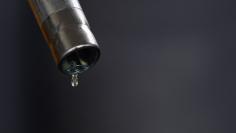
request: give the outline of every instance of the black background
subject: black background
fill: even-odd
[[[102,55],[100,60],[94,68],[82,76],[79,89],[70,87],[69,77],[66,77],[59,72],[53,60],[48,47],[43,38],[30,9],[26,1],[22,0],[6,0],[0,2],[0,40],[1,44],[0,51],[0,133],[7,133],[137,133],[236,133],[235,123],[236,68],[235,58],[236,42],[236,6],[234,0],[95,0],[80,0],[95,35],[102,49]]]

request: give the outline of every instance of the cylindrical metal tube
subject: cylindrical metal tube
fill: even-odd
[[[68,75],[73,75],[82,73],[88,69],[97,62],[100,55],[99,47],[95,38],[93,34],[90,29],[89,25],[85,16],[78,0],[28,0],[31,7],[43,34],[51,50],[53,56],[60,70],[64,73]]]

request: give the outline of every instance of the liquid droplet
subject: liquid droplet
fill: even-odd
[[[79,84],[79,79],[78,74],[74,74],[76,75],[72,75],[71,83],[72,87],[77,87]]]

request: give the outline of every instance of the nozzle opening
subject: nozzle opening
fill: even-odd
[[[60,64],[59,65],[59,69],[65,74],[70,75],[81,74],[86,71],[94,65],[95,65],[100,55],[100,51],[98,47],[94,46],[85,46],[87,47],[76,48],[65,55],[62,59]]]

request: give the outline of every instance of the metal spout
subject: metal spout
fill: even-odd
[[[89,25],[82,9],[78,0],[28,0],[29,3],[36,18],[42,32],[46,40],[51,51],[55,61],[61,71],[62,72],[67,75],[75,75],[80,74],[88,70],[92,66],[96,63],[99,58],[100,54],[100,50],[97,42],[93,34],[90,29]]]

